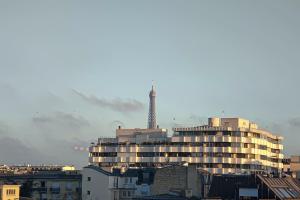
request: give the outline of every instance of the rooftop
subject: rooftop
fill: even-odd
[[[289,177],[279,178],[267,177],[262,175],[258,175],[258,176],[262,182],[268,186],[274,193],[277,197],[283,200],[286,199],[300,199],[300,182],[296,179]]]

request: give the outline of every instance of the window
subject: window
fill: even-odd
[[[126,191],[123,191],[123,197],[126,197]]]
[[[91,193],[88,189],[87,194],[88,195],[92,194]]]
[[[118,177],[114,177],[113,187],[114,185],[114,187],[118,187]]]
[[[45,181],[41,181],[41,187],[44,188],[45,186]]]
[[[237,153],[237,158],[246,158],[246,154],[241,153]]]
[[[71,182],[67,182],[66,185],[66,189],[67,191],[71,191],[72,190],[72,186],[73,186]]]
[[[239,137],[241,137],[241,132],[237,131],[233,132],[232,131],[232,136]]]
[[[267,156],[265,155],[260,155],[260,159],[265,160],[267,160]]]
[[[258,145],[258,148],[262,150],[267,150],[267,146],[263,145]]]
[[[7,190],[6,191],[6,195],[15,195],[15,191],[16,193],[15,189],[9,189]]]
[[[91,177],[87,177],[87,181],[91,181]]]
[[[114,191],[114,200],[117,200],[118,198],[117,191]]]

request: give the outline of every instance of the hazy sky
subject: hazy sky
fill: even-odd
[[[0,163],[42,163],[87,165],[88,153],[74,150],[74,146],[87,146],[92,141],[101,136],[114,136],[113,130],[120,120],[126,127],[145,127],[147,123],[148,101],[148,93],[153,79],[157,88],[157,115],[159,126],[170,128],[176,124],[194,125],[203,124],[206,117],[213,116],[244,117],[258,123],[261,127],[283,135],[286,155],[300,154],[300,96],[299,92],[300,78],[300,1],[176,1],[122,1],[17,1],[9,0],[0,2]]]

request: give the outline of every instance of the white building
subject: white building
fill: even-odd
[[[138,183],[138,169],[129,169],[122,173],[119,169],[115,169],[111,172],[106,171],[98,167],[94,166],[88,166],[83,168],[82,173],[82,199],[85,200],[128,200],[135,196],[141,196],[150,194],[149,186],[148,184]]]
[[[103,167],[153,167],[161,166],[172,163],[178,163],[185,162],[198,165],[196,166],[215,174],[227,174],[231,173],[238,174],[250,173],[254,171],[275,172],[281,171],[283,165],[281,161],[283,158],[283,147],[282,143],[283,137],[275,135],[267,131],[258,128],[256,124],[252,123],[248,120],[239,118],[209,118],[208,125],[192,127],[182,127],[173,129],[174,133],[172,137],[168,137],[161,129],[144,129],[138,135],[136,129],[126,129],[126,137],[119,133],[123,130],[118,128],[116,138],[105,139],[100,138],[97,144],[90,145],[89,162],[93,165]]]
[[[82,200],[109,200],[111,199],[111,195],[109,189],[108,191],[109,179],[110,173],[97,167],[87,166],[89,167],[84,167],[82,171]]]

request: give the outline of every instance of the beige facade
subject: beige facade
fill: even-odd
[[[20,196],[20,185],[0,185],[0,200],[19,200]]]
[[[281,161],[283,158],[283,147],[282,142],[283,138],[275,135],[269,132],[258,128],[256,124],[252,123],[248,120],[239,118],[210,118],[208,124],[204,126],[188,127],[181,127],[173,128],[174,133],[172,137],[164,137],[161,135],[155,140],[147,140],[148,136],[144,141],[140,140],[138,144],[132,140],[126,143],[120,143],[117,139],[119,134],[113,142],[103,142],[93,145],[89,148],[90,152],[90,164],[97,165],[103,167],[124,166],[122,167],[137,166],[162,166],[172,163],[180,163],[185,162],[198,165],[197,166],[215,174],[231,174],[229,173],[240,174],[249,173],[253,171],[264,171],[268,172],[279,171],[284,167]]]

